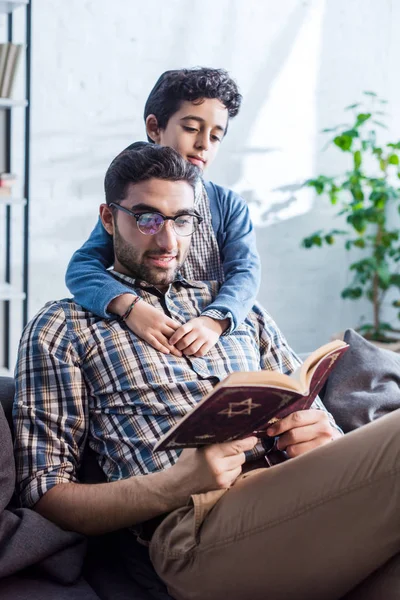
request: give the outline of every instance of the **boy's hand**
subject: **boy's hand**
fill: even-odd
[[[229,319],[218,320],[205,316],[200,316],[189,321],[178,328],[169,339],[169,343],[188,356],[202,357],[216,344],[219,338],[229,325]]]
[[[280,450],[285,450],[290,458],[299,456],[313,449],[326,444],[337,438],[341,437],[339,431],[332,426],[327,413],[322,410],[314,409],[308,409],[294,412],[266,429],[269,436],[279,436],[276,447]]]
[[[172,334],[179,328],[179,324],[151,305],[141,299],[133,308],[125,322],[131,330],[142,339],[146,341],[154,348],[166,354],[170,353],[176,356],[182,356],[182,352],[170,343],[169,339]]]
[[[154,348],[166,354],[172,354],[176,356],[182,356],[181,351],[169,343],[169,338],[181,325],[167,316],[161,311],[140,299],[134,306],[125,322],[131,331],[135,333],[137,336],[146,341]],[[122,316],[136,296],[129,294],[125,294],[114,299],[110,304],[108,308],[109,311]]]

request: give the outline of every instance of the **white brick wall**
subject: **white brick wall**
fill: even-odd
[[[224,66],[238,81],[245,98],[242,112],[233,123],[210,175],[216,182],[232,186],[261,203],[257,219],[274,204],[287,202],[290,193],[270,190],[297,182],[323,169],[334,173],[341,166],[335,153],[319,153],[323,143],[317,131],[342,120],[341,108],[359,98],[363,89],[373,89],[391,102],[391,132],[400,137],[400,86],[398,74],[400,7],[397,0],[263,0],[192,0],[147,0],[33,0],[33,59],[31,219],[31,316],[49,299],[65,296],[64,273],[72,252],[86,239],[97,218],[97,207],[103,197],[102,186],[104,173],[113,156],[130,142],[144,138],[142,114],[145,99],[159,74],[166,69],[197,65]],[[349,259],[341,249],[306,251],[298,248],[301,237],[331,222],[331,212],[314,204],[310,196],[302,194],[285,210],[277,205],[268,218],[271,224],[258,227],[258,244],[263,264],[263,278],[260,300],[270,310],[295,348],[304,352],[327,340],[333,332],[357,323],[361,305],[341,301],[339,291],[347,280],[346,267]]]

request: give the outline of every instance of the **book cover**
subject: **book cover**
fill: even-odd
[[[8,52],[10,44],[8,43],[1,43],[0,46],[0,90],[1,92],[2,83],[4,75],[7,59]]]
[[[197,447],[209,444],[227,442],[254,434],[263,437],[269,424],[296,411],[308,409],[322,388],[329,374],[339,359],[348,348],[347,344],[340,340],[335,340],[314,351],[303,364],[291,376],[271,371],[262,371],[243,373],[233,373],[220,383],[191,411],[172,427],[156,444],[155,451],[188,447]]]
[[[9,98],[11,94],[13,85],[15,80],[17,69],[20,57],[22,50],[22,44],[12,44],[10,43],[8,48],[7,57],[4,70],[3,76],[1,81],[0,96],[4,98]]]

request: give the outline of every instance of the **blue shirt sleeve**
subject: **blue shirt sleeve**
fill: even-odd
[[[254,304],[260,286],[260,261],[256,246],[255,234],[247,204],[244,199],[234,192],[206,181],[205,186],[209,197],[213,228],[215,232],[220,252],[224,272],[225,280],[215,300],[202,314],[207,316],[207,311],[217,311],[231,317],[232,324],[226,334],[235,330],[244,320]]]
[[[66,284],[77,303],[95,314],[104,318],[109,318],[113,315],[107,311],[108,304],[117,297],[125,293],[133,293],[132,289],[126,287],[109,274],[107,270],[114,263],[114,257],[112,236],[107,233],[99,219],[89,238],[81,248],[75,252],[68,266],[66,274]]]

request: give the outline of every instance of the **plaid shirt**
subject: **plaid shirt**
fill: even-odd
[[[199,179],[195,194],[195,208],[203,218],[202,223],[198,226],[193,235],[188,255],[180,271],[182,276],[187,280],[202,281],[207,281],[214,280],[222,283],[225,279],[224,272],[220,256],[220,252],[212,224],[212,219],[209,200],[203,182]],[[231,333],[233,329],[233,322],[231,313],[226,313],[210,308],[206,309],[202,312],[202,316],[207,316],[218,320],[222,320],[226,318],[230,318],[230,325],[223,335],[227,335]]]
[[[173,465],[180,453],[175,451],[154,453],[152,449],[156,441],[220,381],[233,371],[276,370],[289,374],[299,363],[272,319],[256,305],[244,323],[230,335],[222,337],[204,358],[180,357],[162,354],[134,335],[122,321],[117,319],[107,321],[85,310],[70,299],[47,304],[25,329],[21,342],[16,373],[16,397],[14,407],[14,417],[16,437],[15,447],[19,493],[23,505],[32,506],[50,489],[59,483],[76,482],[84,447],[87,441],[97,454],[99,464],[110,481],[161,470]],[[215,282],[200,283],[188,282],[179,276],[165,295],[146,283],[119,276],[146,301],[181,323],[198,316],[217,294],[218,286]]]

